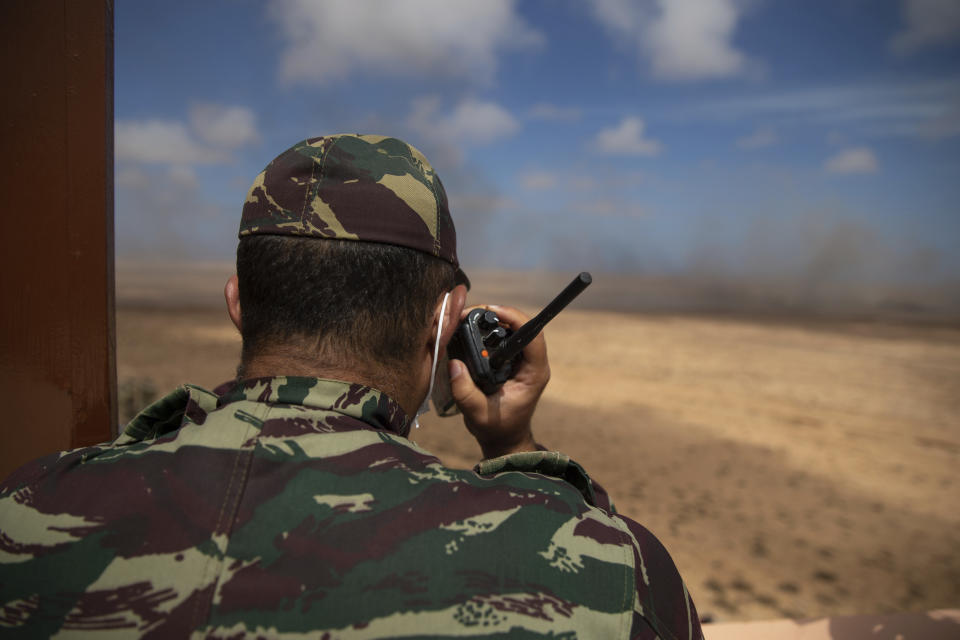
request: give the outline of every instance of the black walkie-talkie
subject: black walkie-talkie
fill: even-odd
[[[536,316],[514,332],[500,325],[500,321],[495,312],[479,308],[471,310],[458,327],[447,347],[448,358],[460,359],[465,363],[476,385],[487,395],[495,393],[513,374],[515,368],[522,356],[522,350],[540,333],[544,326],[580,294],[593,281],[589,272],[582,272]],[[434,404],[440,416],[456,414],[455,405],[449,390],[449,380],[446,374],[446,363],[438,367],[438,377],[433,396]]]

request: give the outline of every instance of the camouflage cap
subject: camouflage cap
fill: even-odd
[[[255,234],[290,235],[384,243],[415,249],[443,259],[456,267],[457,282],[469,285],[469,280],[460,268],[456,252],[456,235],[444,188],[438,176],[422,153],[399,139],[372,135],[337,134],[303,140],[280,154],[256,177],[243,207],[239,238]]]

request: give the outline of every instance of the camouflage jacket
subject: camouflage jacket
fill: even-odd
[[[5,637],[48,637],[56,633],[155,637],[307,636],[325,638],[701,638],[696,612],[669,554],[645,528],[617,514],[578,465],[559,453],[533,452],[484,461],[472,471],[450,469],[406,438],[410,421],[396,403],[374,389],[342,382],[293,377],[250,380],[221,397],[186,385],[141,411],[115,442],[44,457],[14,472],[0,488],[0,633]]]

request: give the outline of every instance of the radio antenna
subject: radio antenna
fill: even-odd
[[[571,283],[538,314],[513,333],[503,344],[499,349],[490,356],[489,365],[495,371],[514,358],[538,335],[546,324],[550,321],[582,292],[592,281],[592,276],[587,272],[581,272]]]

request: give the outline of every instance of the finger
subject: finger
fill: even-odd
[[[467,317],[467,316],[472,310],[477,309],[487,310],[492,308],[494,305],[473,305],[469,306],[465,306],[462,311],[460,317],[461,321]]]
[[[483,393],[474,383],[465,364],[457,359],[450,359],[448,366],[452,396],[464,415],[472,418],[483,409],[486,403],[486,397]]]
[[[485,305],[483,308],[494,311],[502,323],[506,325],[511,329],[516,330],[529,321],[529,317],[525,313],[514,307],[502,305],[494,305]]]
[[[464,307],[461,313],[461,319],[465,318],[471,311],[476,309],[485,310],[491,310],[496,312],[501,322],[514,329],[518,328],[528,321],[529,317],[521,311],[513,307],[509,307],[504,305],[488,304],[479,304]],[[500,317],[499,311],[506,310],[513,317],[519,320],[515,323],[509,322],[503,317]]]
[[[525,363],[538,369],[547,368],[547,352],[545,339],[542,331],[523,349],[523,356]],[[495,312],[502,322],[506,324],[515,331],[529,321],[529,317],[521,311],[513,307],[496,305],[489,305],[489,309]]]

